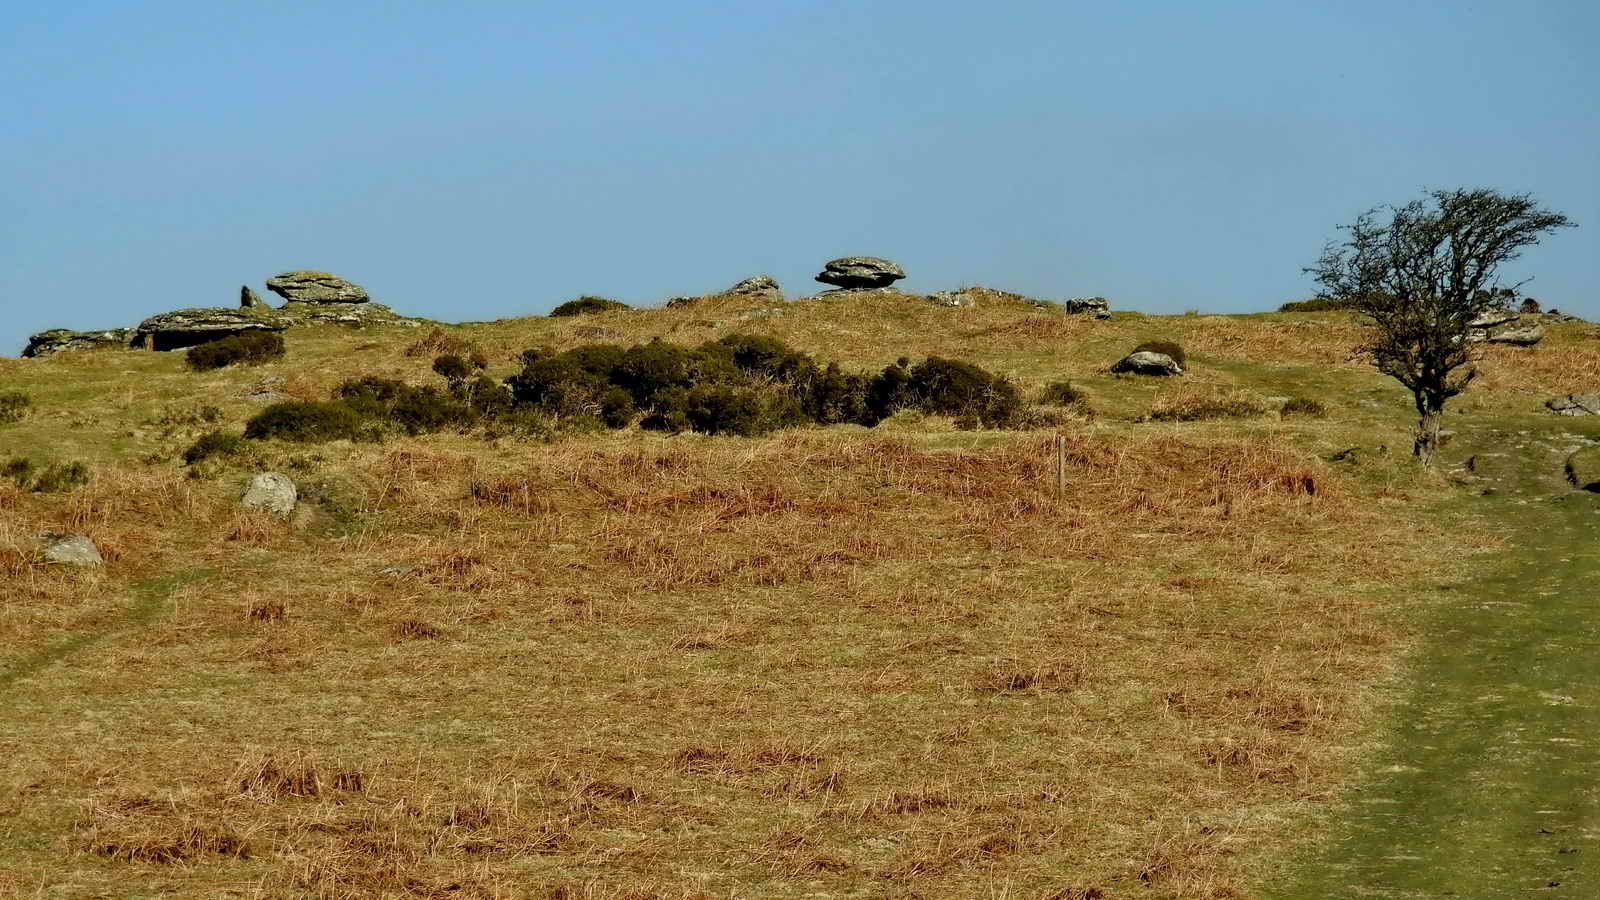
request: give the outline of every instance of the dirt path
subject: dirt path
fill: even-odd
[[[1263,895],[1280,898],[1505,898],[1534,894],[1581,898],[1600,898],[1600,497],[1571,491],[1559,480],[1560,462],[1577,435],[1555,433],[1546,418],[1540,431],[1486,430],[1477,446],[1495,448],[1497,473],[1483,483],[1494,495],[1471,498],[1476,512],[1511,526],[1515,545],[1493,562],[1488,576],[1447,594],[1426,613],[1427,646],[1414,664],[1414,679],[1392,725],[1389,747],[1339,816],[1331,841],[1300,863],[1286,883],[1266,886]]]
[[[0,673],[0,690],[53,664],[88,648],[119,632],[144,625],[151,621],[159,610],[162,602],[176,589],[215,574],[215,569],[200,568],[148,579],[129,585],[128,591],[134,602],[113,625],[98,631],[82,632],[23,659],[11,669]]]

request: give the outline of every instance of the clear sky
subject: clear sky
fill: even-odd
[[[821,262],[849,253],[888,256],[907,269],[906,289],[930,291],[974,282],[1049,298],[1104,294],[1119,308],[1151,312],[1264,310],[1312,292],[1301,268],[1360,210],[1460,185],[1529,193],[1580,223],[1529,250],[1511,274],[1538,276],[1525,290],[1550,305],[1600,320],[1600,5],[1590,0],[1126,3],[1011,0],[496,2],[97,2],[0,0],[0,354],[14,355],[35,329],[118,327],[175,307],[236,304],[238,287],[295,268],[328,269],[360,283],[399,312],[455,321],[537,314],[584,292],[650,305],[670,295],[708,292],[760,271],[776,276],[791,296],[812,293]]]

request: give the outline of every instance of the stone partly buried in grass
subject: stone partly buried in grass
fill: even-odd
[[[263,510],[281,517],[289,517],[294,511],[298,498],[296,484],[288,476],[275,472],[259,473],[252,477],[240,502],[241,507],[246,509]]]
[[[1575,416],[1600,414],[1600,390],[1576,393],[1552,398],[1546,401],[1545,406],[1551,411],[1559,415]]]
[[[1577,488],[1593,492],[1600,492],[1600,446],[1591,446],[1576,451],[1567,458],[1565,469],[1567,478]]]
[[[86,536],[74,534],[45,531],[36,535],[41,545],[44,558],[47,562],[54,564],[81,566],[103,566],[104,561],[94,542]]]
[[[1185,370],[1169,355],[1152,351],[1136,351],[1121,359],[1111,367],[1111,373],[1125,373],[1158,376],[1166,376],[1182,374]]]

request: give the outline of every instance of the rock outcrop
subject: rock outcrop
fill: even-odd
[[[99,331],[74,331],[66,329],[52,329],[31,335],[27,346],[21,353],[22,358],[44,357],[68,350],[126,349],[131,345],[135,331],[129,327]]]
[[[365,289],[341,277],[327,272],[312,270],[297,270],[280,274],[266,280],[266,287],[289,302],[312,303],[366,303],[371,299]]]
[[[1579,489],[1594,492],[1600,492],[1600,446],[1592,446],[1577,450],[1568,457],[1565,466],[1565,472],[1570,484]]]
[[[269,306],[247,285],[241,286],[240,297],[240,307],[247,309],[267,308]]]
[[[1535,326],[1530,327],[1508,330],[1488,335],[1486,341],[1493,343],[1502,343],[1520,346],[1531,346],[1537,344],[1543,338],[1545,333],[1543,328]]]
[[[762,274],[743,279],[721,293],[728,294],[760,295],[769,294],[781,294],[781,289],[779,283],[769,275]]]
[[[273,471],[253,476],[239,504],[246,509],[263,510],[282,517],[288,517],[294,512],[298,497],[296,485],[288,476]]]
[[[307,324],[330,323],[357,327],[376,324],[394,324],[414,327],[421,324],[415,320],[404,318],[385,305],[373,302],[352,303],[288,302],[272,311],[276,316],[289,320],[291,324]]]
[[[1088,315],[1098,319],[1110,319],[1109,301],[1105,297],[1095,296],[1075,298],[1063,301],[1062,306],[1067,313],[1074,314]]]
[[[157,350],[183,349],[249,331],[282,331],[292,324],[288,319],[274,314],[269,310],[212,307],[183,309],[151,316],[143,321],[134,329],[133,346]]]
[[[83,535],[45,531],[36,535],[47,563],[80,566],[101,566],[105,563],[93,540]]]
[[[822,272],[815,276],[816,281],[846,289],[865,289],[886,287],[905,276],[904,270],[893,262],[883,258],[855,256],[836,259],[826,263]]]
[[[1600,415],[1600,390],[1576,393],[1552,398],[1546,401],[1545,406],[1554,413],[1567,416]]]
[[[1166,376],[1182,374],[1184,370],[1170,355],[1149,351],[1139,351],[1130,354],[1111,366],[1111,372],[1159,376]]]
[[[976,306],[976,298],[973,293],[966,290],[947,291],[940,291],[927,295],[928,300],[938,305],[953,308],[970,308]]]

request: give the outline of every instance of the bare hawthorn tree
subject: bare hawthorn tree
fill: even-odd
[[[1375,330],[1372,340],[1361,348],[1380,372],[1398,380],[1413,393],[1419,418],[1413,452],[1424,465],[1430,465],[1438,443],[1441,415],[1447,400],[1461,393],[1475,376],[1473,345],[1467,340],[1473,321],[1514,291],[1501,293],[1495,270],[1552,230],[1575,225],[1564,215],[1537,207],[1530,194],[1508,195],[1481,189],[1436,190],[1403,206],[1374,208],[1340,229],[1349,233],[1346,241],[1330,241],[1315,264],[1305,269],[1320,285],[1318,297],[1346,301]]]

